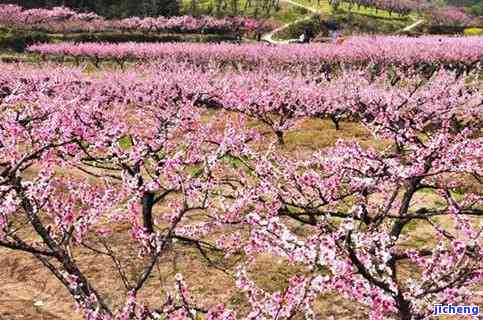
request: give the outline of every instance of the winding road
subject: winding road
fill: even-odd
[[[412,24],[399,31],[400,32],[408,32],[425,22],[424,19],[420,19],[418,20]]]
[[[321,13],[317,10],[311,7],[306,6],[302,4],[295,2],[291,0],[280,0],[280,2],[291,4],[291,5],[302,8],[310,12],[311,14],[307,16],[286,24],[270,32],[265,34],[262,36],[262,40],[268,42],[272,44],[285,44],[297,39],[281,40],[277,40],[273,39],[273,35],[279,32],[280,31],[284,30],[292,25],[303,21],[308,20],[315,14]]]
[[[263,35],[262,36],[261,40],[273,44],[287,44],[298,39],[278,40],[273,39],[274,35],[279,32],[286,29],[292,25],[310,19],[313,15],[320,14],[320,11],[311,7],[307,6],[291,0],[280,0],[280,2],[286,3],[294,6],[302,8],[310,12],[311,14],[304,17],[291,22],[284,25]],[[412,30],[425,22],[423,19],[419,19],[410,25],[401,30],[400,30],[395,33],[408,32]]]

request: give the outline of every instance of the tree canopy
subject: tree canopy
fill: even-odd
[[[66,6],[84,11],[93,11],[103,16],[112,18],[113,17],[144,16],[170,16],[178,14],[178,4],[176,0],[142,0],[138,1],[124,0],[8,0],[4,2],[6,3],[16,4],[26,8],[48,7],[59,6]]]

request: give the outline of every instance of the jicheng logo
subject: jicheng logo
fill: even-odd
[[[479,306],[454,306],[450,304],[448,305],[443,305],[437,304],[436,306],[435,304],[433,311],[433,315],[437,316],[444,315],[463,315],[472,316],[474,320],[475,319],[478,319],[479,311]]]

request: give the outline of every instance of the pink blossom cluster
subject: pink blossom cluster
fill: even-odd
[[[248,65],[269,64],[273,66],[316,66],[321,67],[325,65],[394,65],[402,67],[408,67],[430,65],[465,66],[474,68],[483,61],[483,37],[451,37],[427,36],[416,38],[397,36],[356,36],[348,39],[343,44],[322,44],[269,46],[262,44],[244,44],[240,45],[228,44],[168,43],[79,43],[36,44],[28,47],[28,51],[45,55],[67,56],[103,59],[126,59],[188,61],[196,64],[237,62]]]
[[[159,17],[154,18],[150,17],[144,18],[134,17],[118,20],[107,20],[91,12],[87,13],[78,13],[66,7],[55,7],[51,9],[36,9],[24,10],[22,7],[14,5],[0,5],[0,25],[25,29],[39,29],[54,32],[97,32],[119,30],[119,31],[140,32],[206,33],[249,33],[262,32],[274,28],[268,21],[261,21],[242,16],[218,18],[210,16],[195,17],[191,16]]]
[[[94,27],[97,28],[105,24],[103,18],[94,13],[79,13],[66,7],[55,7],[51,9],[45,9],[41,8],[35,9],[30,9],[26,10],[19,6],[15,5],[0,5],[0,25],[11,27],[31,29],[31,28],[48,29],[54,31],[64,31],[70,28],[76,29],[85,26],[85,30],[90,30]]]
[[[202,16],[198,17],[188,16],[178,16],[168,18],[164,17],[152,18],[145,18],[133,17],[117,21],[111,21],[111,28],[127,31],[158,32],[203,33],[232,33],[240,32],[244,33],[265,32],[275,27],[268,22],[257,20],[242,16],[218,18],[211,16]]]
[[[472,18],[468,15],[465,12],[462,8],[455,7],[451,6],[446,6],[442,8],[435,8],[429,12],[433,22],[443,25],[465,25],[469,23]]]
[[[196,319],[223,320],[250,319],[321,319],[316,302],[336,294],[360,307],[361,316],[376,320],[424,319],[432,315],[431,305],[467,302],[478,294],[470,291],[483,280],[481,234],[482,196],[475,188],[481,180],[483,102],[478,77],[461,77],[441,69],[428,79],[418,74],[404,75],[397,82],[388,74],[370,78],[366,72],[347,71],[329,79],[261,67],[235,70],[170,62],[88,73],[81,68],[19,65],[1,65],[0,85],[0,246],[34,255],[70,293],[86,320]],[[306,152],[289,151],[275,144],[260,126],[253,126],[253,117],[266,124],[281,117],[295,121],[321,116],[330,109],[363,126],[380,145],[373,147],[343,138],[330,147]],[[164,278],[171,286],[160,288],[156,270],[172,256],[188,249],[210,269],[233,277],[233,291],[240,290],[246,297],[242,307],[226,301],[209,302],[190,288],[190,270],[176,271],[176,276]],[[259,284],[255,277],[274,278],[276,270],[256,270],[257,259],[263,256],[291,271],[273,290]],[[117,284],[118,291],[99,290],[86,265],[77,264],[83,254],[89,254],[91,264],[103,263],[104,275]],[[159,292],[159,299],[146,299],[145,292]],[[276,121],[276,129],[290,130]],[[428,240],[420,243],[425,232]]]

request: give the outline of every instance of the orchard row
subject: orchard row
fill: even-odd
[[[45,30],[51,32],[100,32],[107,31],[150,32],[213,33],[244,33],[263,32],[273,27],[270,24],[245,17],[233,17],[217,18],[210,16],[203,16],[199,17],[185,16],[146,18],[134,17],[118,20],[107,20],[93,13],[78,13],[66,7],[55,7],[52,9],[33,9],[25,10],[21,7],[14,5],[0,5],[0,25],[8,27],[14,27],[22,29],[30,29]]]
[[[482,175],[482,101],[480,84],[441,70],[430,79],[413,76],[391,83],[388,76],[369,78],[366,72],[351,72],[332,79],[303,77],[286,72],[251,71],[221,72],[215,67],[199,69],[181,64],[166,63],[87,75],[80,69],[47,67],[40,69],[29,66],[1,66],[0,88],[0,246],[33,254],[65,285],[88,320],[127,319],[268,319],[317,318],[317,299],[337,294],[364,306],[370,319],[421,319],[431,315],[432,304],[469,303],[475,284],[483,282],[481,237],[482,227],[474,220],[482,215],[483,198],[473,188]],[[246,295],[246,306],[237,310],[226,301],[207,303],[211,297],[196,297],[188,290],[190,270],[181,270],[173,281],[175,291],[167,291],[165,302],[155,302],[142,292],[157,285],[156,265],[165,261],[171,252],[181,252],[186,245],[193,248],[212,270],[222,270],[236,278],[235,287]],[[271,127],[275,132],[286,131],[306,117],[342,116],[362,124],[384,148],[364,148],[356,141],[338,141],[334,146],[301,156],[269,141],[247,121],[254,118]],[[258,286],[251,271],[258,257],[266,255],[297,269],[280,290],[272,292]],[[84,252],[92,252],[107,271],[103,274],[123,288],[113,293],[97,290],[94,278],[80,262]],[[418,233],[407,226],[424,224],[434,240],[414,246]],[[439,201],[438,206],[424,196],[429,192]],[[123,236],[128,240],[124,246],[118,245]],[[211,283],[207,290],[214,290],[219,283]],[[272,277],[268,268],[263,276]]]
[[[37,44],[29,47],[28,51],[47,56],[54,56],[82,58],[90,58],[98,63],[103,60],[115,60],[122,63],[128,60],[140,60],[149,61],[156,60],[173,61],[184,61],[196,64],[213,64],[240,63],[251,67],[262,65],[271,66],[277,69],[282,66],[292,66],[297,68],[307,66],[318,68],[337,65],[356,66],[394,66],[398,68],[405,68],[444,67],[467,71],[480,68],[483,61],[483,37],[440,37],[430,36],[415,38],[392,36],[359,36],[350,38],[341,44],[331,43],[324,44],[290,45],[290,50],[285,46],[271,46],[263,44],[206,44],[184,43],[123,43],[119,44],[103,43],[80,43]]]
[[[254,70],[239,70],[231,71],[224,68],[211,67],[195,68],[186,63],[176,63],[166,62],[138,66],[126,71],[104,71],[94,77],[83,76],[80,68],[31,69],[29,78],[24,78],[27,68],[19,72],[16,67],[4,67],[9,71],[0,76],[0,97],[12,94],[34,101],[41,101],[43,96],[66,99],[77,107],[87,103],[95,103],[100,107],[113,104],[122,109],[126,106],[161,106],[171,99],[180,99],[182,103],[194,107],[203,107],[239,112],[257,119],[270,127],[283,145],[283,134],[306,117],[324,118],[331,119],[338,130],[340,120],[355,120],[366,119],[366,109],[382,103],[378,108],[392,110],[402,104],[416,117],[430,116],[435,112],[443,112],[426,108],[455,108],[454,103],[459,99],[467,107],[467,99],[478,105],[480,98],[476,92],[466,89],[464,94],[451,88],[454,82],[459,86],[467,79],[462,77],[458,80],[455,73],[442,71],[436,73],[430,81],[419,75],[393,77],[395,76],[385,73],[379,76],[374,76],[364,68],[358,71],[344,71],[334,76],[314,74],[296,74],[286,71],[275,71],[267,67],[261,67]],[[467,108],[467,113],[474,109]],[[412,105],[413,109],[406,107]]]
[[[419,1],[407,0],[329,0],[329,2],[333,7],[338,8],[342,3],[346,3],[351,6],[361,6],[379,9],[388,11],[391,15],[394,12],[403,15],[407,15],[414,11],[419,11],[424,9],[428,9],[428,3],[420,3]]]
[[[445,25],[462,25],[474,23],[478,24],[478,18],[472,17],[465,13],[464,9],[453,6],[448,6],[441,7],[434,3],[429,1],[399,0],[329,0],[329,2],[333,8],[337,9],[343,4],[348,5],[350,11],[354,7],[361,7],[372,8],[376,10],[386,10],[390,15],[396,13],[402,16],[406,16],[412,14],[424,14],[431,19],[431,23],[435,23]]]

